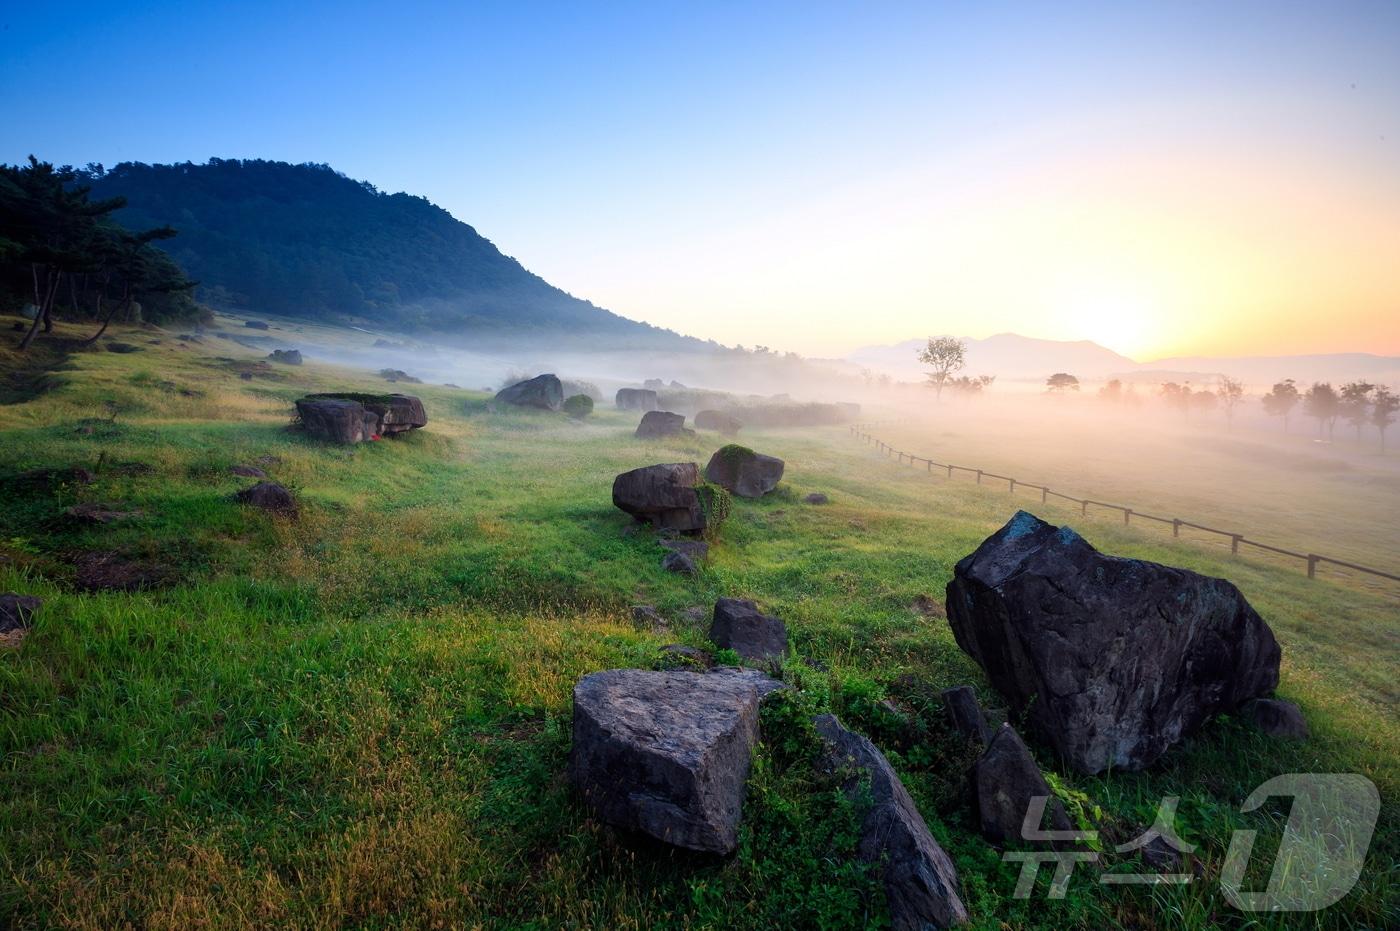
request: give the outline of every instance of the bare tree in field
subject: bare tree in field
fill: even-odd
[[[1233,430],[1233,418],[1235,409],[1243,400],[1243,383],[1228,376],[1222,375],[1218,380],[1215,394],[1225,411],[1227,422],[1227,430]]]
[[[1284,433],[1288,433],[1288,422],[1290,414],[1300,401],[1301,397],[1293,379],[1286,379],[1272,386],[1271,391],[1263,396],[1262,401],[1268,415],[1282,417]]]
[[[1397,410],[1400,410],[1400,397],[1385,386],[1377,386],[1372,396],[1370,416],[1371,422],[1379,431],[1381,453],[1385,452],[1385,437],[1387,428],[1395,422]]]
[[[1358,445],[1362,439],[1362,431],[1369,419],[1371,399],[1371,395],[1376,386],[1363,381],[1344,384],[1340,390],[1340,413],[1355,428]]]
[[[1047,391],[1053,393],[1063,393],[1067,391],[1080,391],[1080,381],[1070,373],[1053,373],[1047,380]]]
[[[926,373],[931,387],[935,390],[937,399],[941,401],[941,394],[954,374],[965,366],[966,345],[963,341],[952,337],[930,337],[925,347],[918,352],[918,360],[929,367],[930,371]]]
[[[1332,440],[1335,423],[1340,413],[1341,408],[1339,395],[1330,383],[1314,383],[1303,396],[1304,411],[1310,416],[1318,420],[1319,436],[1325,425],[1329,441]]]

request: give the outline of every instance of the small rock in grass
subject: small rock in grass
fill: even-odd
[[[709,668],[713,666],[713,658],[708,652],[700,649],[682,644],[674,643],[664,645],[658,649],[667,659],[673,659],[685,664],[697,666],[703,668]]]
[[[0,595],[0,635],[19,630],[26,629],[31,625],[33,615],[43,603],[36,597],[9,592]]]
[[[828,496],[824,493],[814,492],[806,495],[803,499],[804,502],[811,505],[823,505],[828,504],[830,500]]]
[[[297,513],[297,504],[290,491],[281,485],[273,482],[260,482],[255,485],[236,493],[235,498],[238,502],[272,512],[294,517]]]
[[[104,504],[94,503],[82,503],[67,508],[64,514],[79,521],[94,524],[105,524],[141,516],[142,512],[136,509],[123,511]]]
[[[1277,699],[1255,699],[1245,703],[1240,710],[1241,716],[1252,723],[1267,735],[1278,738],[1293,739],[1306,739],[1309,735],[1309,730],[1306,720],[1297,706],[1289,702]]]
[[[784,622],[779,618],[761,614],[753,601],[733,598],[721,598],[715,603],[709,637],[720,648],[733,650],[748,661],[781,660],[787,651],[787,636]]]
[[[690,557],[683,553],[671,551],[665,554],[661,562],[662,568],[669,572],[695,577],[699,572],[698,566]]]
[[[703,541],[693,540],[660,539],[658,544],[668,550],[683,554],[697,562],[704,561],[708,555],[709,544]]]

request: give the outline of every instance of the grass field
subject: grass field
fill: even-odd
[[[1161,796],[1180,795],[1179,831],[1199,847],[1206,878],[1183,887],[1106,887],[1079,873],[1062,901],[1012,899],[1018,869],[978,838],[965,801],[967,750],[945,733],[938,690],[968,681],[997,702],[942,620],[911,608],[920,594],[940,602],[954,563],[1013,513],[1006,491],[944,482],[883,460],[840,427],[743,435],[745,443],[787,459],[785,483],[760,502],[737,501],[698,580],[662,572],[659,546],[609,503],[613,474],[649,462],[707,459],[720,440],[706,435],[665,444],[633,440],[635,417],[602,409],[584,424],[545,414],[489,412],[482,393],[420,385],[430,426],[402,439],[336,449],[287,430],[292,400],[310,390],[383,388],[373,375],[311,364],[239,378],[254,353],[221,340],[186,344],[161,331],[124,329],[112,335],[140,352],[75,352],[57,373],[25,372],[7,345],[0,356],[14,390],[0,410],[0,475],[7,484],[0,520],[0,590],[38,594],[46,604],[20,647],[0,650],[0,926],[108,928],[268,927],[737,928],[879,927],[887,923],[876,876],[853,863],[853,811],[812,765],[808,713],[829,708],[884,748],[959,869],[974,928],[1393,927],[1399,923],[1400,605],[1393,597],[1304,577],[1295,569],[1173,542],[1162,533],[1095,522],[1081,528],[1098,547],[1227,577],[1240,586],[1284,645],[1281,695],[1302,705],[1313,731],[1306,743],[1272,742],[1237,721],[1218,720],[1150,772],[1090,778],[1057,772],[1047,752],[1037,755],[1072,810],[1126,839],[1150,822]],[[740,851],[721,863],[624,844],[577,805],[562,777],[569,744],[570,688],[581,674],[606,667],[655,665],[664,642],[704,645],[706,623],[686,614],[722,595],[752,597],[787,621],[796,656],[783,671],[792,688],[765,715],[765,741],[751,779]],[[1214,882],[1232,827],[1259,828],[1259,850],[1277,844],[1287,805],[1241,816],[1238,803],[1263,780],[1285,772],[1361,772],[1377,784],[1385,804],[1361,883],[1335,907],[1314,915],[1252,916],[1229,907]],[[294,522],[239,508],[229,466],[267,458],[269,476],[297,492],[303,515]],[[74,586],[92,552],[159,570],[165,584],[148,592],[84,594]],[[141,513],[100,527],[74,524],[62,511],[84,501]],[[20,482],[23,470],[90,468],[93,484]],[[655,604],[670,629],[634,625],[630,607]],[[801,503],[810,490],[831,495],[827,507]]]

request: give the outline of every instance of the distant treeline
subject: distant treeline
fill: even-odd
[[[113,318],[164,322],[194,318],[202,313],[190,294],[195,285],[167,254],[152,244],[175,237],[176,231],[165,224],[135,233],[115,221],[111,215],[125,204],[121,197],[94,199],[87,180],[91,173],[41,162],[32,156],[26,165],[0,165],[0,310],[25,314],[31,319],[19,342],[21,350],[29,347],[40,332],[51,332],[59,315],[94,320],[98,326],[88,341],[96,341]]]

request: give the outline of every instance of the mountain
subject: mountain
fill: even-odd
[[[1339,383],[1355,380],[1363,380],[1384,384],[1400,384],[1400,357],[1360,353],[1336,353],[1332,354],[1305,354],[1286,356],[1230,357],[1173,357],[1139,364],[1126,376],[1135,381],[1180,381],[1207,382],[1222,374],[1241,380],[1248,386],[1265,388],[1282,379],[1290,377],[1303,384],[1319,381]]]
[[[701,348],[705,343],[611,313],[554,287],[500,251],[474,229],[422,197],[385,193],[323,165],[254,160],[211,159],[207,164],[151,165],[127,162],[92,176],[93,197],[124,196],[129,204],[118,216],[129,229],[173,225],[180,235],[162,244],[200,286],[199,298],[218,307],[382,327],[408,332],[454,334],[489,340],[514,340],[564,333],[575,343],[594,341],[612,348],[646,347]]]
[[[965,375],[994,374],[1000,381],[1043,380],[1055,372],[1066,372],[1091,379],[1137,366],[1133,360],[1089,341],[1064,341],[1030,338],[1011,333],[1004,333],[981,339],[965,338],[967,349]],[[887,373],[901,380],[924,380],[924,366],[918,362],[917,353],[926,344],[926,340],[917,339],[886,346],[870,346],[855,350],[845,358],[855,365]]]

